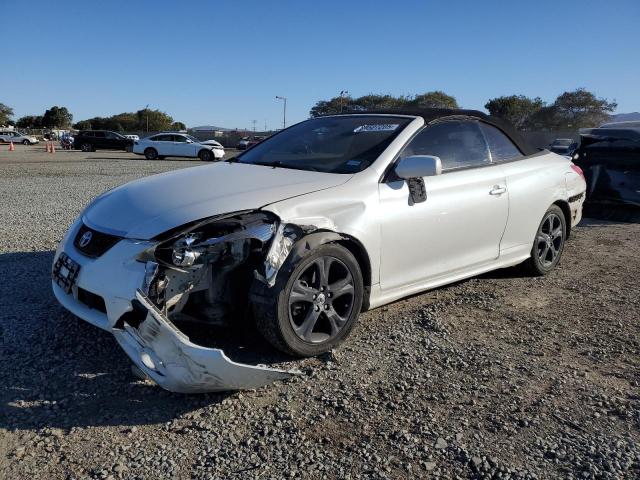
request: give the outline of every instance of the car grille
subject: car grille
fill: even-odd
[[[121,237],[100,232],[92,229],[83,224],[76,236],[74,240],[74,245],[78,251],[89,257],[99,257],[123,238]]]

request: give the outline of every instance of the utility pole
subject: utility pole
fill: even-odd
[[[287,98],[282,96],[277,96],[274,98],[281,100],[283,100],[283,129],[287,128],[286,127],[286,110]]]
[[[265,132],[269,131],[267,129],[267,122],[265,118],[264,123],[264,132]]]
[[[345,90],[342,90],[340,93],[340,113],[342,113],[343,112],[344,96],[349,94],[349,92]]]
[[[148,134],[149,130],[149,121],[148,110],[149,104],[147,104],[145,108],[146,120],[146,131]]]
[[[253,119],[255,120],[252,120],[253,126],[253,131],[255,134],[256,130],[256,126],[257,120]]]

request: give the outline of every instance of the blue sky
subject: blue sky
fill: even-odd
[[[232,128],[251,127],[254,118],[260,128],[281,126],[282,105],[274,95],[288,96],[288,124],[307,118],[310,107],[319,99],[329,98],[346,89],[355,97],[369,93],[412,94],[438,89],[455,96],[462,107],[482,109],[489,97],[520,93],[552,101],[559,93],[582,86],[618,103],[618,112],[640,111],[640,43],[637,34],[640,23],[640,0],[580,1],[473,1],[331,1],[203,1],[199,2],[135,1],[90,2],[66,0],[62,2],[11,2],[15,15],[1,17],[0,44],[11,51],[0,65],[0,102],[13,107],[17,116],[39,114],[52,105],[67,106],[76,120],[140,109],[149,104],[192,126],[210,124]]]

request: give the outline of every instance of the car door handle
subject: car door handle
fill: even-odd
[[[497,185],[494,185],[488,194],[498,196],[503,194],[507,191],[506,187]]]

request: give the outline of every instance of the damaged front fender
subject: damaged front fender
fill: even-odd
[[[142,291],[138,290],[136,294],[137,299],[147,311],[146,318],[136,327],[125,322],[121,328],[114,328],[113,333],[117,341],[134,363],[149,377],[160,386],[170,391],[180,393],[195,393],[214,392],[257,388],[279,380],[288,379],[297,372],[236,363],[229,359],[222,350],[209,348],[194,344],[156,307]]]

